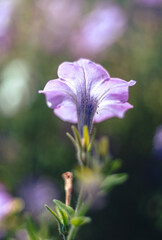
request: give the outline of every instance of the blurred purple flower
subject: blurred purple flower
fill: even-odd
[[[46,85],[44,89],[39,91],[39,93],[44,93],[46,97],[47,106],[54,109],[54,113],[60,118],[65,121],[76,123],[78,122],[78,127],[81,134],[84,125],[88,126],[90,131],[92,127],[92,122],[100,122],[106,119],[113,117],[123,118],[126,111],[134,106],[128,103],[128,90],[129,86],[133,86],[136,82],[132,80],[128,82],[118,78],[110,78],[109,74],[102,66],[95,63],[89,60],[85,59],[81,59],[73,63],[69,62],[65,62],[60,65],[58,69],[58,73],[59,79],[49,81]]]
[[[16,240],[29,240],[29,238],[28,233],[26,229],[22,229],[18,230],[15,234],[16,238]]]
[[[13,199],[6,189],[4,185],[0,183],[0,222],[3,219],[12,212],[13,208],[12,203],[13,203]]]
[[[108,3],[110,4],[107,4],[97,5],[83,20],[81,24],[80,29],[72,38],[71,45],[71,49],[74,55],[80,56],[84,56],[83,55],[87,57],[94,56],[97,54],[103,53],[104,50],[109,47],[124,33],[126,26],[126,17],[123,11],[118,5]]]
[[[19,190],[19,194],[22,199],[24,200],[25,204],[25,210],[31,212],[36,219],[40,217],[41,214],[45,211],[44,204],[46,204],[51,205],[54,198],[58,199],[60,194],[57,188],[54,183],[52,183],[49,179],[45,178],[41,178],[37,179],[29,179],[24,183],[22,185]]]
[[[16,1],[10,0],[1,0],[0,3],[0,52],[1,54],[5,52],[10,47],[11,43],[12,30],[10,25],[11,23],[12,16],[14,11]]]
[[[68,45],[68,41],[71,35],[71,33],[77,21],[80,17],[80,3],[82,3],[78,0],[66,0],[62,1],[58,0],[39,0],[37,1],[36,2],[36,13],[37,13],[35,17],[35,27],[33,27],[32,35],[38,34],[37,35],[38,39],[37,39],[41,46],[47,51],[51,53],[52,52],[56,52]],[[35,28],[36,26],[37,31],[36,33]]]
[[[152,7],[155,6],[161,6],[162,8],[162,0],[136,0],[136,1],[138,4]]]
[[[157,159],[162,160],[162,125],[161,125],[156,129],[155,134],[153,140],[153,150],[154,154]]]

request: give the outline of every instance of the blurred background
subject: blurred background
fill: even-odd
[[[64,200],[63,181],[61,177],[62,173],[70,170],[76,166],[75,152],[71,143],[65,133],[71,130],[70,124],[63,122],[54,115],[51,109],[46,106],[44,96],[38,94],[38,90],[43,89],[47,81],[57,78],[57,69],[59,64],[64,61],[74,61],[80,58],[88,58],[104,66],[109,72],[112,77],[119,77],[127,81],[133,79],[137,81],[136,85],[130,89],[130,102],[135,108],[127,112],[124,119],[111,119],[97,125],[97,138],[106,135],[109,139],[111,157],[123,159],[120,171],[129,173],[128,181],[114,189],[103,202],[89,212],[93,219],[92,223],[83,227],[78,236],[78,240],[100,239],[119,240],[162,240],[162,78],[162,56],[161,51],[162,33],[160,27],[162,16],[162,0],[118,0],[114,1],[90,0],[0,0],[0,206],[0,239],[13,239],[24,240],[28,239],[24,217],[31,215],[38,231],[42,233],[43,239],[62,239],[58,236],[56,223],[49,215],[44,208],[44,203],[51,204],[53,198]],[[16,205],[16,213],[9,217],[8,211],[12,212]],[[49,225],[49,231],[45,227]]]

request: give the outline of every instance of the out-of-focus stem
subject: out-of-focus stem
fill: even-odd
[[[84,190],[82,186],[81,188],[78,199],[77,204],[75,211],[76,214],[78,214],[81,208],[83,202],[84,196]]]

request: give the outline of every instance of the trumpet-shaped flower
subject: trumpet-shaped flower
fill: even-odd
[[[109,74],[102,66],[95,63],[89,60],[85,59],[81,59],[75,62],[65,62],[60,65],[58,69],[58,79],[52,80],[47,83],[44,89],[39,91],[39,93],[44,93],[46,97],[46,100],[48,107],[52,108],[57,116],[63,120],[73,123],[78,123],[78,128],[82,136],[82,130],[84,125],[88,126],[89,131],[91,130],[93,122],[100,122],[106,119],[113,117],[123,118],[126,111],[134,107],[126,101],[128,101],[128,90],[129,86],[133,86],[136,82],[132,80],[128,82],[118,78],[111,78]]]

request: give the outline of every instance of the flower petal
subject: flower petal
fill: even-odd
[[[93,95],[93,91],[95,91],[95,87],[96,88],[105,80],[110,78],[110,76],[109,74],[102,66],[91,61],[86,59],[80,59],[77,63],[78,65],[83,67],[85,76],[86,86],[86,90],[87,92],[91,91],[91,95]]]
[[[129,95],[128,88],[136,83],[134,80],[127,82],[124,80],[117,78],[112,78],[109,80],[107,80],[102,83],[96,90],[96,95],[97,93],[99,102],[106,100],[118,100],[122,102],[124,102],[128,101]]]
[[[54,109],[54,112],[56,116],[57,116],[64,121],[70,122],[73,123],[77,123],[77,116],[76,105],[70,101],[66,101],[62,102],[59,106]]]
[[[72,102],[75,102],[75,95],[74,93],[68,85],[64,82],[58,79],[54,80],[50,80],[46,85],[44,89],[45,90],[40,90],[39,93],[41,93],[45,94],[46,98],[47,106],[53,109],[54,108],[64,101],[68,100],[67,99]]]
[[[96,122],[100,122],[113,117],[123,118],[125,114],[125,112],[129,109],[133,108],[133,106],[127,102],[125,103],[120,102],[116,101],[104,101],[104,104],[100,104],[102,105],[100,106],[95,114],[93,121]]]
[[[111,77],[108,73],[102,66],[91,61],[86,59],[81,59],[76,62],[72,63],[68,62],[65,62],[59,66],[58,70],[58,74],[59,78],[64,80],[66,81],[76,89],[78,90],[78,89],[82,90],[82,92],[90,93],[90,91],[94,91],[94,89],[98,87],[105,79],[109,79]]]
[[[58,77],[61,79],[67,81],[65,82],[75,90],[73,91],[77,91],[79,89],[85,91],[83,82],[85,81],[84,76],[83,68],[80,66],[76,64],[76,62],[73,63],[69,62],[65,62],[61,64],[58,69]]]

